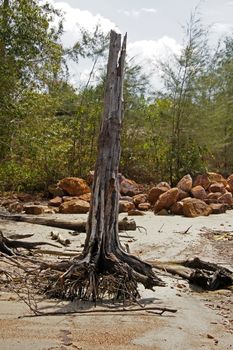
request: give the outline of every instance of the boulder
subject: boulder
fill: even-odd
[[[224,193],[226,192],[225,187],[223,183],[214,183],[209,186],[209,191],[213,193],[219,192],[223,194]]]
[[[133,197],[134,196],[140,193],[141,193],[141,191],[139,185],[133,180],[127,179],[123,177],[122,176],[122,180],[120,182],[120,192],[122,195],[129,196]]]
[[[222,183],[224,186],[225,188],[227,184],[227,181],[221,174],[212,172],[208,172],[207,175],[211,184],[214,183]]]
[[[179,188],[179,192],[177,200],[180,201],[184,199],[185,198],[186,198],[190,197],[189,193],[184,191],[180,189]]]
[[[180,190],[186,192],[190,192],[192,188],[193,182],[191,176],[188,174],[186,175],[178,182],[177,187]]]
[[[59,210],[60,213],[67,214],[81,214],[86,213],[88,212],[90,208],[90,204],[87,202],[80,199],[75,199],[67,201],[60,205]]]
[[[152,204],[150,205],[154,205],[157,201],[160,195],[168,191],[168,188],[166,187],[156,187],[158,186],[151,188],[148,194],[148,201]]]
[[[138,209],[144,211],[148,211],[151,207],[150,203],[146,202],[145,203],[141,203],[138,205]]]
[[[86,193],[87,193],[91,192],[90,188],[85,180],[75,177],[68,177],[59,181],[58,185],[61,189],[69,194],[69,195],[74,196],[80,196]]]
[[[51,206],[58,207],[62,204],[62,198],[58,196],[54,198],[50,200],[49,200],[48,204]]]
[[[128,216],[142,216],[146,214],[142,211],[135,209],[131,209],[133,210],[128,211]]]
[[[179,201],[175,203],[171,206],[170,210],[172,214],[177,215],[183,215],[183,202]]]
[[[177,200],[179,192],[178,188],[172,188],[167,191],[159,196],[159,198],[156,203],[154,209],[155,213],[156,213],[163,209],[169,209]]]
[[[133,196],[133,202],[135,205],[136,206],[137,206],[142,203],[145,203],[147,200],[147,194],[140,194]]]
[[[119,203],[119,213],[126,212],[130,211],[131,210],[135,209],[135,207],[134,203],[128,201],[120,200]]]
[[[226,209],[227,209],[227,205],[226,205],[222,203],[214,203],[210,204],[210,206],[212,210],[212,214],[220,214],[225,213]]]
[[[184,201],[183,202],[183,212],[184,216],[189,217],[208,216],[212,211],[211,207],[201,200],[200,199],[192,198],[191,198]]]
[[[194,187],[198,186],[202,186],[205,190],[207,190],[211,183],[210,179],[209,178],[207,173],[200,175],[198,175],[194,181],[193,186]]]
[[[90,203],[91,199],[91,192],[87,193],[86,193],[80,196],[79,195],[79,199],[86,201]]]
[[[166,182],[161,182],[157,184],[156,187],[161,188],[167,188],[167,190],[171,189],[171,186]]]
[[[223,195],[222,194],[221,192],[214,192],[212,193],[211,191],[209,194],[208,192],[207,199],[210,200],[214,200],[218,201],[219,197]]]
[[[232,206],[233,204],[233,200],[232,193],[230,192],[226,192],[226,193],[221,195],[218,199],[218,202],[221,203],[228,204],[226,205]]]
[[[45,210],[49,208],[47,206],[37,205],[24,205],[23,210],[24,210],[26,214],[37,215],[39,215],[45,213]]]
[[[230,191],[231,192],[233,193],[233,174],[231,174],[227,179],[227,184]]]
[[[204,188],[200,185],[193,187],[191,191],[192,194],[194,198],[198,199],[203,200],[207,198],[207,194]]]

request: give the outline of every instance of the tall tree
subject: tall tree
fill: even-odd
[[[40,92],[48,88],[48,82],[57,77],[60,70],[62,57],[62,48],[59,42],[59,37],[62,30],[61,22],[56,29],[52,24],[53,17],[59,14],[47,3],[41,5],[38,0],[0,0],[0,127],[0,158],[4,158],[7,150],[9,149],[12,131],[14,130],[16,121],[20,121],[22,117],[22,110],[19,108],[21,100],[32,90]]]

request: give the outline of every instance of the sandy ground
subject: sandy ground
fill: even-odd
[[[219,349],[223,350],[233,349],[233,295],[232,290],[223,290],[215,292],[203,292],[191,289],[187,283],[180,279],[160,275],[166,281],[167,287],[157,288],[154,292],[141,289],[141,303],[174,308],[178,310],[176,314],[170,314],[166,313],[162,316],[139,312],[115,313],[96,313],[20,318],[19,317],[30,313],[26,305],[17,299],[17,296],[2,289],[0,293],[0,350],[70,350],[74,349],[85,350],[93,349],[100,350],[108,348],[110,350],[124,349],[182,350],[192,350],[203,349],[208,350]],[[123,244],[128,244],[131,252],[144,259],[152,260],[156,259],[166,261],[197,257],[202,259],[221,264],[233,269],[233,210],[225,214],[192,219],[175,216],[156,216],[151,212],[142,217],[134,217],[139,228],[137,231],[121,232],[121,240]],[[25,223],[19,223],[0,221],[0,228],[6,235],[34,233],[31,239],[36,241],[46,239],[50,240],[50,231],[57,231],[62,232],[63,236],[70,239],[72,243],[70,249],[81,250],[81,245],[85,238],[85,234],[73,236],[66,230],[58,229]],[[50,300],[40,305],[43,310],[68,311],[82,308],[90,310],[94,307],[88,303],[71,303],[54,301]],[[66,215],[66,219],[85,217],[85,215]],[[208,233],[208,229],[220,230],[220,234],[216,235]],[[101,310],[102,306],[97,306],[97,309]],[[183,233],[188,229],[188,233]]]

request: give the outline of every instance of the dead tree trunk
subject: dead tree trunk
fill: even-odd
[[[94,300],[107,294],[116,298],[134,298],[138,295],[137,288],[137,282],[141,282],[147,288],[151,288],[156,285],[164,285],[162,281],[155,276],[150,265],[127,253],[123,249],[120,243],[118,233],[118,214],[119,194],[118,171],[121,147],[120,146],[120,133],[122,124],[123,110],[123,104],[122,97],[125,55],[126,53],[126,35],[121,48],[121,35],[111,30],[110,39],[110,44],[105,92],[103,118],[98,143],[98,153],[96,162],[91,205],[87,225],[87,235],[83,252],[62,276],[63,286],[67,285],[67,294],[77,295],[81,298],[91,298]],[[71,276],[76,276],[75,281],[70,289],[70,280]]]

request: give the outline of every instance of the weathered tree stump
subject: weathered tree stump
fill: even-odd
[[[75,297],[86,298],[95,300],[106,295],[119,299],[131,299],[138,296],[137,283],[140,282],[147,288],[152,288],[157,285],[161,286],[165,284],[153,273],[151,265],[142,261],[136,257],[125,252],[119,241],[118,226],[119,187],[118,176],[118,170],[121,150],[120,143],[120,136],[123,114],[123,104],[122,97],[125,55],[126,53],[126,34],[121,48],[121,35],[111,30],[104,103],[104,107],[102,123],[98,141],[98,153],[95,168],[95,172],[92,190],[92,198],[87,225],[87,236],[82,254],[74,260],[70,267],[62,276],[60,280],[65,296],[69,298]]]

